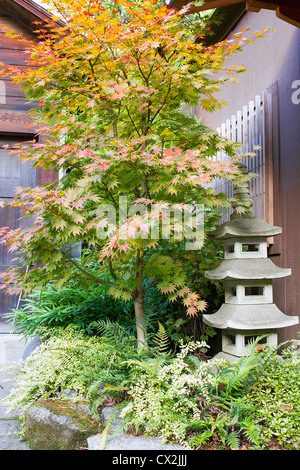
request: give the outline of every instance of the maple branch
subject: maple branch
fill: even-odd
[[[142,197],[149,198],[150,198],[150,194],[149,191],[147,178],[145,176],[145,180],[141,182],[142,196]]]
[[[154,60],[150,68],[147,79],[148,81],[149,79],[152,74],[155,63],[156,60]]]
[[[150,282],[146,288],[144,290],[144,295],[146,295],[146,294],[155,283],[157,281],[157,277],[154,277]]]
[[[121,109],[121,101],[120,99],[119,105],[118,112],[115,119],[115,122],[113,122],[113,130],[114,138],[118,139],[118,120],[120,115]]]
[[[89,277],[98,283],[103,285],[110,286],[110,287],[115,286],[115,284],[108,281],[103,280],[94,275],[89,272],[84,270],[78,263],[67,254],[62,250],[64,249],[59,248],[59,250],[67,260],[71,262],[78,270],[88,277]]]
[[[109,270],[112,277],[115,281],[117,281],[117,277],[114,271],[112,266],[111,259],[109,259]]]
[[[114,197],[111,193],[109,189],[105,183],[106,182],[102,182],[102,183],[106,190],[109,196],[109,201],[110,199],[113,203],[116,209],[120,208],[119,207],[119,205],[116,201]],[[107,197],[106,199],[108,199]]]
[[[163,103],[154,114],[150,121],[150,122],[152,125],[154,121],[157,116],[164,107],[165,106],[168,95],[170,94],[171,88],[172,77],[170,77],[170,79],[167,92],[164,98],[164,102]]]
[[[117,124],[115,121],[113,124],[113,130],[114,138],[117,138],[118,136]]]
[[[149,82],[145,75],[144,74],[143,70],[141,68],[138,56],[137,54],[133,53],[133,57],[136,59],[138,68],[140,72],[141,76],[142,76],[146,83],[147,87],[149,86]],[[140,58],[141,56],[143,54],[140,54]]]
[[[140,294],[141,296],[143,292],[142,284],[143,276],[143,253],[142,253],[140,248],[138,248],[136,252],[135,263],[135,278],[136,278],[138,282],[138,286],[135,290],[134,296],[136,297]]]
[[[88,59],[88,62],[90,66],[92,73],[93,74],[95,74],[94,66],[91,60],[92,59]]]
[[[176,52],[178,52],[176,48],[175,48],[172,53],[171,53],[169,57],[167,57],[165,56],[166,61],[168,64],[170,60]]]
[[[130,119],[130,120],[132,123],[139,137],[141,137],[141,135],[136,126],[132,118],[128,109],[128,106],[125,106],[125,108],[127,112],[128,116]]]

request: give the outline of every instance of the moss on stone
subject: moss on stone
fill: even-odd
[[[87,446],[87,438],[92,435],[100,432],[101,426],[101,420],[93,417],[89,409],[88,402],[81,400],[76,402],[66,399],[59,399],[40,400],[32,404],[25,413],[25,433],[28,444],[31,450],[73,450]]]

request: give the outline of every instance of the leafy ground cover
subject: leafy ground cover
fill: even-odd
[[[74,331],[71,327],[56,329],[42,343],[25,362],[18,374],[15,388],[8,399],[12,410],[17,407],[25,408],[35,401],[60,396],[64,391],[75,390],[79,398],[89,398],[94,414],[98,416],[103,406],[113,404],[121,407],[121,430],[136,434],[157,435],[195,450],[206,449],[298,449],[300,442],[299,432],[300,424],[300,415],[299,411],[300,395],[297,379],[300,371],[300,355],[294,347],[286,347],[283,355],[279,356],[274,350],[257,348],[254,343],[252,353],[233,364],[214,359],[208,359],[202,350],[208,350],[205,342],[183,342],[177,351],[169,351],[164,331],[159,330],[155,339],[156,346],[147,350],[136,349],[134,336],[130,336],[118,323],[107,322],[99,336],[89,336],[82,332]]]

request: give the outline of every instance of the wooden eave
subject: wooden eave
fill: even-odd
[[[1,8],[17,21],[22,24],[27,31],[32,32],[39,28],[33,23],[36,21],[40,21],[44,23],[52,22],[51,16],[52,17],[51,13],[41,6],[36,3],[32,0],[1,0]],[[62,22],[58,22],[55,24],[63,26],[65,24]]]
[[[5,134],[5,135],[10,134],[35,134],[35,130],[32,126],[32,121],[33,123],[31,116],[27,112],[6,110],[0,110],[0,135]]]
[[[43,24],[51,22],[51,14],[42,7],[31,0],[1,0],[0,9],[19,24],[24,32],[24,40],[26,43],[26,36],[31,37],[35,30],[39,29],[38,25],[34,24],[35,21],[41,21]],[[31,125],[33,121],[28,111],[8,109],[0,109],[0,134],[34,134],[35,130]]]
[[[258,12],[262,9],[275,10],[277,17],[297,27],[300,27],[300,0],[248,0],[243,2],[248,11]],[[240,0],[205,0],[202,6],[194,6],[190,8],[189,13],[191,13],[218,8],[226,7],[232,5],[241,4]],[[183,7],[189,4],[193,0],[171,0],[170,6],[179,10]]]

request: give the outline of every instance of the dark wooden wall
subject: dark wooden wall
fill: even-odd
[[[21,162],[16,155],[12,155],[9,150],[1,148],[4,144],[12,148],[17,143],[34,138],[38,141],[42,136],[37,135],[34,128],[30,127],[32,120],[28,113],[35,105],[26,101],[25,96],[20,86],[15,84],[8,77],[2,80],[0,76],[0,194],[0,200],[9,201],[14,195],[16,186],[33,187],[58,179],[56,175],[38,168],[32,168],[28,162]],[[15,65],[22,67],[26,66],[27,54],[24,52],[29,43],[25,40],[33,37],[29,31],[26,24],[22,23],[20,16],[15,18],[0,6],[0,61],[6,64]],[[0,209],[0,226],[8,226],[12,228],[23,227],[25,222],[19,220],[19,210],[7,207]],[[17,297],[9,296],[0,289],[0,324],[4,322],[3,315],[16,306]],[[9,253],[6,247],[0,245],[0,274],[15,263],[13,255]],[[26,36],[24,41],[8,38],[5,34],[3,26],[7,26]]]
[[[26,31],[22,25],[2,9],[0,4],[0,61],[6,64],[22,66],[26,66],[27,54],[23,51],[30,44],[25,41],[21,41],[7,37],[3,28],[4,25],[16,31],[16,32],[21,33],[30,39],[32,39],[30,33]],[[32,108],[32,104],[26,102],[23,92],[21,91],[21,87],[15,84],[10,80],[6,78],[1,78],[2,83],[4,83],[6,91],[5,96],[5,103],[1,103],[0,109],[2,114],[3,111],[26,112]]]

